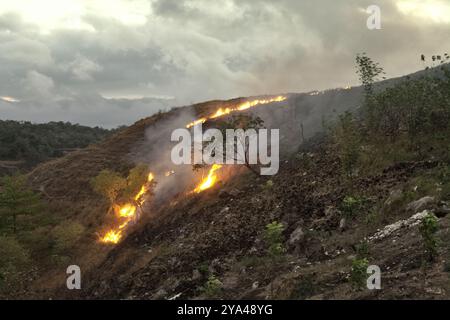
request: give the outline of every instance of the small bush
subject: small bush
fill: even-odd
[[[353,286],[360,289],[364,287],[366,283],[368,277],[367,270],[369,263],[367,259],[365,258],[357,258],[352,261],[352,266],[351,271],[350,280]]]
[[[270,190],[272,189],[274,184],[272,180],[267,180],[264,186],[264,187],[266,190]]]
[[[210,275],[207,281],[204,286],[201,287],[200,290],[205,296],[210,297],[214,297],[221,293],[222,287],[222,283],[218,278],[213,275]]]
[[[346,218],[353,218],[363,206],[364,201],[362,198],[350,196],[346,196],[342,202],[340,206],[340,209]]]
[[[438,229],[437,219],[434,215],[430,214],[423,219],[419,228],[423,241],[426,253],[429,261],[433,261],[437,255],[437,251],[438,241],[435,235]]]
[[[285,249],[283,245],[283,238],[282,234],[284,230],[284,226],[280,223],[274,221],[266,226],[264,234],[264,238],[267,244],[268,248],[268,254],[273,257],[277,257],[284,253]]]

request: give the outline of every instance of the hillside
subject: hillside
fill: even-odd
[[[249,101],[269,101],[273,96],[240,98],[226,101],[213,101],[175,109],[166,113],[158,113],[116,133],[102,142],[38,166],[26,177],[34,190],[39,190],[47,202],[52,221],[38,228],[51,236],[34,253],[39,261],[19,291],[12,293],[14,297],[103,299],[236,298],[266,299],[449,298],[448,282],[449,196],[448,105],[448,79],[444,77],[433,80],[427,75],[419,80],[407,78],[380,83],[372,100],[367,99],[366,87],[349,88],[299,94],[284,94],[283,99],[264,103],[243,113],[260,116],[267,128],[280,128],[281,159],[279,173],[274,176],[257,176],[244,168],[226,168],[219,172],[217,183],[199,194],[191,192],[208,172],[194,172],[190,166],[176,167],[170,161],[170,133],[192,121],[215,114],[219,108],[233,110]],[[153,174],[156,184],[147,197],[138,221],[129,226],[117,244],[100,242],[101,235],[116,222],[107,199],[94,192],[92,180],[106,169],[124,177],[140,164],[145,164]],[[366,290],[354,287],[359,282],[357,268],[367,264],[380,266],[383,290]],[[65,270],[68,264],[79,264],[83,273],[83,290],[69,291],[65,287]],[[69,222],[81,225],[75,240],[61,250],[53,244],[59,241],[57,229]],[[421,117],[409,131],[411,122],[392,122],[397,119],[411,119],[399,116],[406,101],[421,101],[417,109],[406,110],[407,114]],[[436,217],[436,230],[428,234],[433,244],[432,259],[427,259],[431,249],[424,240],[423,222],[428,216]],[[367,116],[364,109],[368,101],[374,101],[371,115]],[[204,126],[213,125],[216,118],[210,118]],[[32,239],[25,237],[20,242],[29,243]],[[31,228],[28,235],[36,236]]]

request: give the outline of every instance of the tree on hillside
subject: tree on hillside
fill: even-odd
[[[0,179],[0,216],[1,220],[11,221],[13,233],[16,233],[17,229],[17,216],[34,213],[42,207],[42,203],[38,195],[27,185],[25,176],[21,175],[16,175],[14,176],[6,176]]]
[[[142,197],[147,196],[151,193],[155,185],[155,181],[149,178],[150,173],[147,165],[143,164],[139,164],[130,170],[126,179],[116,172],[105,169],[100,172],[97,176],[91,179],[91,185],[94,191],[108,199],[110,206],[110,211],[116,203],[132,203],[138,207],[141,207],[142,201]]]
[[[127,185],[127,181],[117,173],[106,169],[100,172],[96,177],[92,178],[90,182],[92,187],[95,192],[105,197],[109,202],[112,207],[115,201],[121,190],[123,190]]]
[[[260,173],[254,168],[255,163],[257,159],[257,150],[252,150],[253,147],[257,148],[257,130],[263,128],[263,119],[247,114],[237,114],[231,116],[226,120],[221,121],[217,123],[218,129],[224,139],[212,139],[206,142],[204,147],[211,156],[224,162],[230,160],[243,165],[252,172],[259,176]],[[235,130],[235,135],[231,137],[226,136],[229,129]],[[207,163],[199,165],[195,165],[194,169],[204,167]],[[231,154],[227,152],[227,149],[236,151]],[[254,143],[250,143],[251,139],[255,139]]]
[[[383,68],[364,53],[357,55],[356,60],[356,66],[357,70],[356,72],[364,88],[365,96],[365,111],[367,115],[370,126],[372,122],[374,103],[374,85],[379,79],[380,75],[385,74]]]

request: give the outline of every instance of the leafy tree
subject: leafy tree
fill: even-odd
[[[10,220],[12,224],[13,233],[16,233],[17,229],[17,216],[20,215],[31,214],[42,208],[42,203],[38,194],[33,191],[27,184],[25,175],[16,175],[14,176],[6,176],[0,179],[0,216],[5,220]]]
[[[131,203],[138,207],[142,205],[141,199],[144,194],[148,195],[152,190],[155,185],[154,180],[148,181],[149,173],[148,166],[144,164],[140,164],[130,170],[128,177],[124,178],[117,173],[106,169],[101,171],[98,175],[91,180],[91,185],[94,191],[108,199],[110,206],[110,210],[112,209],[115,203]],[[144,188],[143,192],[141,194],[141,188]]]
[[[124,189],[127,185],[127,181],[117,173],[106,169],[100,172],[97,176],[91,179],[91,185],[94,191],[99,194],[105,197],[110,203],[110,205],[113,205],[120,191]]]
[[[222,141],[218,141],[214,140],[207,142],[205,148],[209,148],[212,150],[223,150],[218,154],[213,154],[213,155],[221,158],[225,162],[228,160],[232,160],[242,164],[253,173],[259,176],[259,172],[254,167],[250,157],[255,156],[255,155],[250,148],[250,139],[255,138],[257,134],[257,130],[263,128],[263,120],[250,114],[235,114],[224,120],[218,122],[218,128],[221,132],[224,139],[227,135],[227,129],[231,129],[236,130],[236,137],[233,139],[226,139],[226,145],[223,145]],[[236,151],[236,153],[232,155],[226,153],[226,148],[229,148]],[[204,164],[200,165],[195,165],[194,170],[205,166]]]
[[[378,80],[380,75],[384,74],[384,71],[382,67],[380,67],[379,63],[374,62],[370,57],[368,57],[366,53],[362,53],[357,55],[356,59],[357,67],[357,73],[362,84],[363,84],[366,96],[366,98],[370,98],[374,92],[374,83]]]
[[[363,85],[365,93],[365,110],[368,118],[369,124],[371,123],[374,103],[374,83],[379,80],[380,75],[384,74],[384,71],[382,67],[380,67],[379,63],[374,62],[366,53],[362,53],[357,55],[356,59],[357,69],[357,73],[361,82]]]

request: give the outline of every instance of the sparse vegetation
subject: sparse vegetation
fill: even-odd
[[[339,120],[337,125],[335,129],[335,140],[337,144],[338,148],[343,172],[347,177],[352,178],[355,174],[355,170],[357,167],[360,158],[361,148],[361,137],[360,133],[358,129],[357,123],[353,116],[351,112],[347,112],[340,116],[339,115]]]
[[[264,234],[264,238],[268,247],[267,251],[269,255],[275,258],[278,257],[286,251],[283,245],[283,238],[282,234],[284,230],[284,226],[280,223],[274,221],[266,226]]]
[[[27,269],[30,263],[30,259],[28,251],[13,237],[8,237],[0,236],[0,292],[3,291],[7,292],[19,287],[20,281],[20,273]]]
[[[361,198],[356,196],[346,196],[343,200],[340,206],[340,209],[345,217],[348,218],[354,218],[359,212],[363,206],[364,202],[365,201]]]
[[[220,294],[223,285],[221,281],[215,276],[211,274],[208,278],[208,279],[204,285],[200,288],[200,292],[205,295],[205,296],[210,298],[215,297]]]
[[[363,240],[355,246],[357,257],[361,259],[366,258],[368,258],[369,254],[369,243],[365,240]]]
[[[429,261],[433,261],[436,258],[437,254],[438,241],[435,234],[438,229],[437,218],[433,214],[429,214],[423,219],[419,228],[422,238],[425,250]]]
[[[359,289],[363,288],[366,284],[367,278],[368,278],[367,269],[369,265],[368,259],[364,258],[357,258],[352,260],[350,279],[351,282],[354,287]]]

